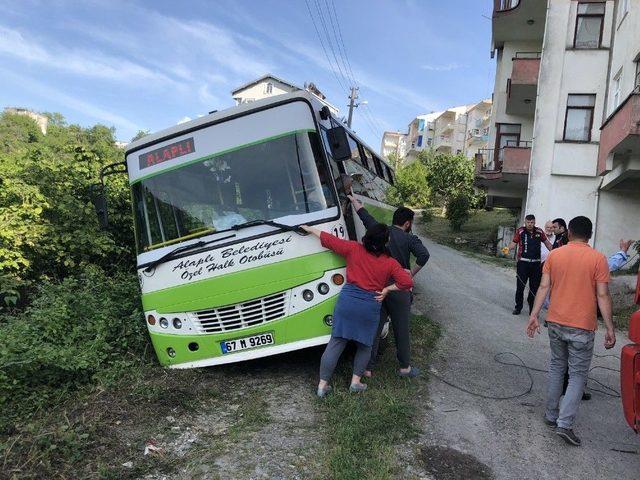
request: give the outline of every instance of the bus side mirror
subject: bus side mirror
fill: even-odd
[[[349,144],[348,137],[345,128],[341,126],[337,126],[327,130],[327,135],[333,159],[337,161],[343,161],[351,159],[351,148]]]
[[[91,186],[91,199],[95,209],[101,229],[105,230],[109,227],[108,219],[107,202],[103,187],[98,184]]]

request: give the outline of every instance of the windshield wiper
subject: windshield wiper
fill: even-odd
[[[265,225],[271,226],[287,231],[295,232],[301,235],[305,235],[305,232],[301,230],[299,225],[292,226],[276,222],[269,220],[260,219],[258,220],[254,220],[235,225],[230,228],[232,230],[238,230],[254,226]]]
[[[156,266],[173,258],[180,253],[193,249],[200,248],[212,243],[215,243],[232,238],[237,235],[233,234],[207,241],[202,240],[193,244],[185,245],[178,247],[159,258],[155,260],[148,264],[144,271],[148,273],[153,270]]]

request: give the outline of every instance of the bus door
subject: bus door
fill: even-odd
[[[621,392],[624,414],[627,422],[636,433],[640,433],[640,309],[631,315],[629,326],[629,339],[634,343],[623,346],[621,353],[621,367],[620,371],[621,387]],[[635,303],[640,305],[640,271],[638,275]]]

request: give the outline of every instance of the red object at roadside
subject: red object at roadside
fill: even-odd
[[[629,326],[629,339],[634,343],[623,346],[621,353],[621,367],[620,371],[621,387],[621,392],[624,414],[628,424],[633,428],[636,433],[640,433],[640,309],[631,315]],[[640,305],[640,272],[638,275],[635,303]]]

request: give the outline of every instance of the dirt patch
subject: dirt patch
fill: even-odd
[[[428,474],[432,475],[435,480],[465,480],[469,479],[480,480],[490,480],[494,478],[491,469],[486,465],[482,463],[473,456],[448,447],[440,446],[428,446],[420,449],[420,458]]]

